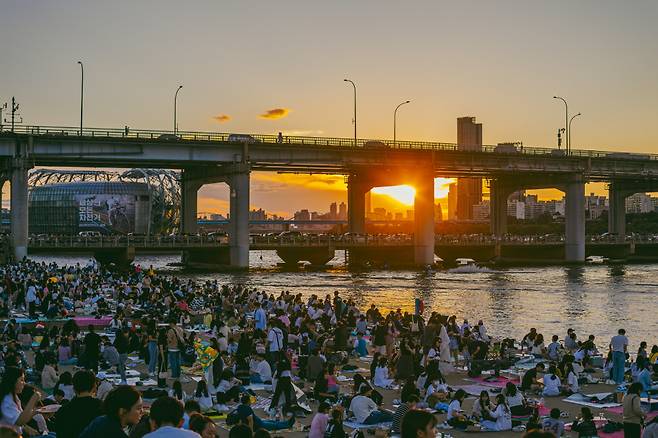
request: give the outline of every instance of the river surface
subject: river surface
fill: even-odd
[[[519,339],[532,327],[536,327],[549,343],[551,335],[558,334],[562,340],[568,327],[574,328],[580,340],[591,334],[597,335],[597,344],[603,348],[619,328],[625,328],[633,350],[644,339],[651,345],[658,343],[658,264],[608,265],[590,265],[575,267],[522,267],[475,273],[455,273],[439,271],[429,273],[398,270],[378,270],[355,272],[346,269],[342,258],[335,258],[327,269],[322,271],[285,271],[276,264],[280,261],[273,251],[252,251],[250,256],[252,269],[247,273],[186,273],[166,265],[180,260],[179,256],[168,255],[152,256],[138,256],[135,262],[147,267],[166,268],[171,274],[203,280],[216,278],[221,282],[245,284],[275,294],[285,290],[295,294],[324,296],[338,290],[343,297],[352,298],[364,309],[374,302],[383,312],[395,308],[413,312],[415,297],[424,299],[426,310],[466,318],[473,324],[482,318],[490,333],[497,337],[510,336]],[[55,261],[60,264],[86,263],[89,258],[73,256],[31,256],[33,260]]]

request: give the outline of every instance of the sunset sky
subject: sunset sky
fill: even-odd
[[[626,2],[602,0],[562,1],[390,1],[384,0],[284,1],[73,1],[3,0],[0,11],[0,105],[16,95],[26,124],[76,126],[79,120],[79,59],[85,64],[85,126],[172,129],[173,94],[180,83],[178,122],[181,130],[344,136],[352,136],[352,88],[342,78],[354,79],[359,91],[358,136],[371,138],[392,137],[393,108],[403,100],[413,101],[399,110],[397,138],[455,142],[457,116],[474,116],[483,124],[484,142],[521,141],[527,146],[555,146],[555,131],[564,124],[564,105],[551,97],[556,94],[567,97],[571,112],[584,114],[573,122],[572,147],[658,153],[658,82],[658,3],[654,0]],[[285,215],[302,208],[326,211],[330,202],[347,199],[342,176],[284,175],[255,173],[252,179],[252,205]],[[200,210],[226,212],[228,190],[220,186],[206,186],[201,191]],[[445,194],[445,181],[437,181],[437,195]]]

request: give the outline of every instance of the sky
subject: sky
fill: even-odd
[[[484,144],[521,140],[527,146],[556,146],[555,131],[564,125],[564,104],[552,98],[556,94],[567,98],[572,114],[583,112],[572,124],[573,148],[658,153],[658,82],[658,4],[655,0],[626,2],[604,0],[546,1],[335,0],[326,2],[304,0],[256,1],[74,1],[0,0],[0,104],[16,95],[26,124],[77,126],[79,114],[80,59],[85,66],[85,126],[172,129],[173,93],[182,84],[178,100],[178,122],[180,130],[339,136],[352,137],[352,87],[342,80],[350,77],[358,86],[358,137],[392,138],[393,110],[401,101],[410,100],[398,113],[398,139],[456,142],[456,117],[475,116],[483,125]],[[326,211],[330,202],[347,199],[342,176],[256,174],[252,176],[251,206],[286,214],[302,208]],[[201,210],[225,212],[229,193],[224,186],[206,186],[199,192]],[[437,194],[445,193],[445,181],[438,181]],[[383,195],[373,201],[386,203]]]

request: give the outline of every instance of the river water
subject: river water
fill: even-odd
[[[604,347],[619,328],[625,328],[634,350],[642,339],[651,345],[658,343],[658,265],[641,264],[625,265],[590,265],[575,267],[523,267],[476,273],[453,273],[442,271],[428,273],[399,270],[375,270],[364,272],[349,271],[338,257],[323,271],[285,271],[276,264],[280,261],[273,251],[252,251],[250,255],[252,269],[247,273],[186,273],[166,265],[180,260],[179,256],[170,255],[150,256],[138,256],[135,262],[147,267],[166,268],[171,274],[203,280],[217,278],[220,282],[241,283],[275,294],[285,290],[295,294],[324,296],[338,290],[343,297],[352,298],[364,309],[374,302],[383,311],[399,308],[413,313],[415,297],[424,299],[426,310],[458,315],[459,320],[467,317],[472,324],[481,318],[492,335],[520,338],[532,327],[536,327],[549,343],[551,335],[556,334],[563,338],[568,327],[574,328],[580,340],[590,334],[596,335],[598,346]],[[31,256],[34,260],[55,261],[60,264],[86,263],[89,258],[73,256]]]

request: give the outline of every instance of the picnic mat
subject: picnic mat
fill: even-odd
[[[499,388],[504,388],[510,382],[515,383],[519,383],[518,379],[513,380],[502,376],[479,376],[469,379],[470,380],[476,382],[483,385],[488,386]]]
[[[367,425],[353,421],[343,421],[343,425],[349,428],[358,430],[365,429],[384,429],[389,430],[392,426],[392,422],[386,422]]]
[[[578,393],[570,396],[564,399],[564,401],[569,403],[601,409],[608,408],[612,408],[622,406],[618,403],[614,402],[600,402],[612,394],[613,393],[607,393],[585,394]]]
[[[462,389],[467,392],[467,394],[478,397],[482,391],[487,391],[491,395],[496,394],[495,390],[496,388],[491,386],[487,386],[483,384],[471,384],[469,385],[460,385],[452,386],[453,389]]]

